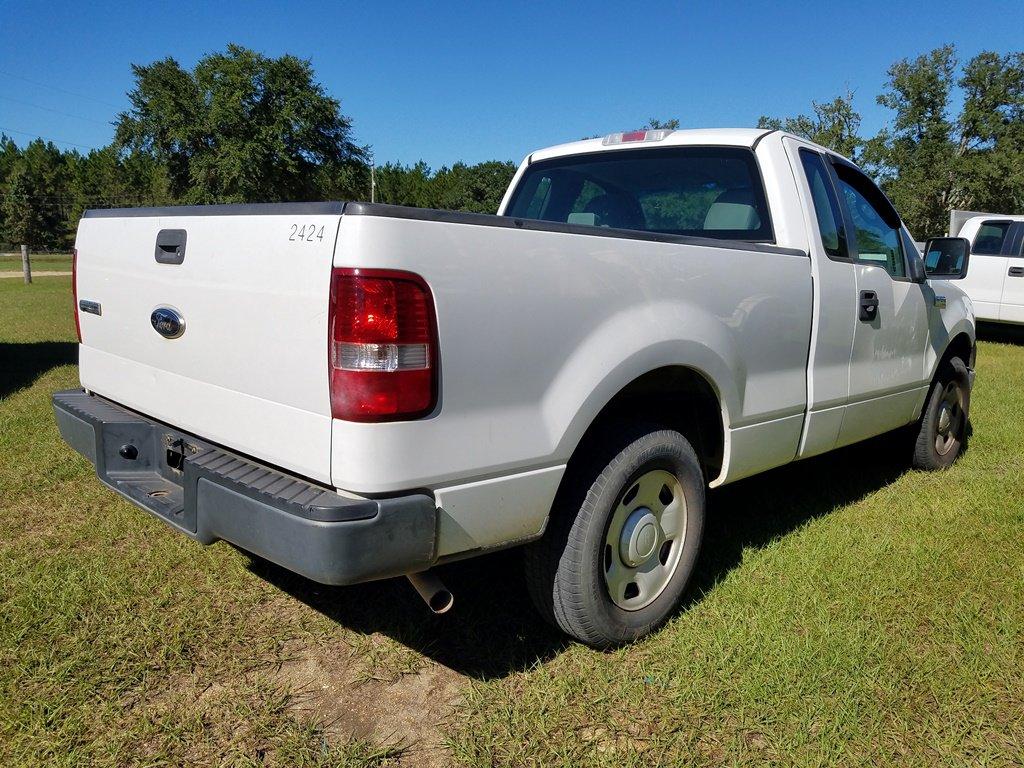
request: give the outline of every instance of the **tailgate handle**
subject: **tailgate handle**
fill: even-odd
[[[182,264],[184,259],[187,237],[187,232],[183,229],[164,229],[159,231],[156,239],[155,258],[158,263],[165,264]]]

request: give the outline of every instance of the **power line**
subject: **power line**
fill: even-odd
[[[97,147],[84,145],[73,142],[56,139],[44,136],[38,134],[0,126],[0,131],[12,133],[43,139],[55,143],[68,145],[88,150],[93,150]]]
[[[123,105],[116,105],[106,101],[87,95],[72,91],[47,83],[38,81],[16,74],[0,70],[0,75],[17,79],[37,86],[46,88],[69,95],[74,96],[96,102],[119,110],[123,110]]]
[[[63,116],[103,125],[110,127],[112,123],[66,112],[4,95],[0,95],[1,99],[33,108],[46,111]]]

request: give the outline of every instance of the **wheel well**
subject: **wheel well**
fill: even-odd
[[[936,374],[954,357],[958,357],[969,367],[973,367],[974,363],[974,356],[975,346],[967,333],[960,333],[951,340],[947,346],[936,368]]]
[[[634,380],[614,396],[598,415],[588,429],[576,452],[612,422],[634,422],[647,423],[675,430],[684,435],[696,451],[707,479],[711,480],[721,472],[724,452],[724,430],[720,401],[714,389],[705,377],[696,370],[683,366],[668,366],[647,373]]]

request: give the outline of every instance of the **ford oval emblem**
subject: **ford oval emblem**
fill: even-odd
[[[156,332],[165,338],[170,339],[175,339],[181,337],[185,330],[185,321],[178,311],[168,307],[159,307],[152,312],[151,317],[151,323]]]

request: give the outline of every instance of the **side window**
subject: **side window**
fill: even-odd
[[[846,236],[836,196],[820,155],[808,149],[800,149],[799,153],[810,190],[823,246],[828,255],[835,258],[848,258]]]
[[[1011,222],[985,221],[980,227],[972,246],[972,254],[997,255],[1001,253],[1004,241],[1011,226]]]
[[[878,188],[863,174],[845,165],[837,165],[835,169],[839,182],[840,191],[854,230],[853,257],[856,261],[882,267],[894,278],[906,278],[906,267],[900,242],[901,224],[898,215]]]

